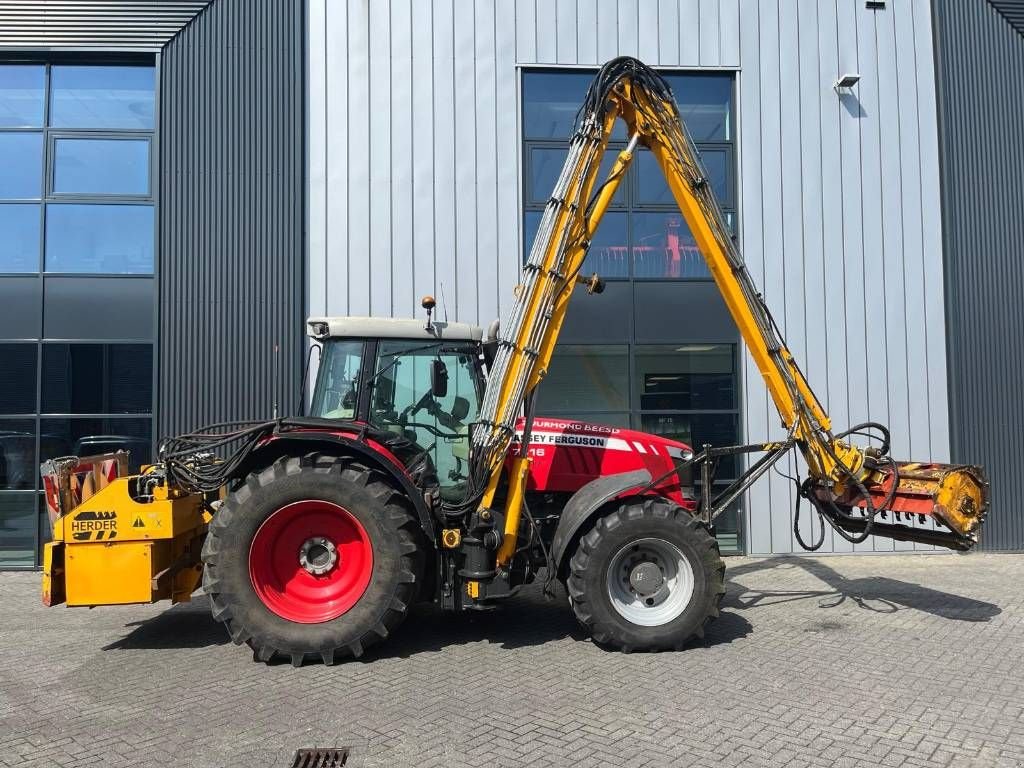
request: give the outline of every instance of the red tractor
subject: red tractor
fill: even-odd
[[[265,428],[230,474],[238,479],[214,515],[203,548],[205,589],[235,642],[248,642],[261,660],[283,651],[297,662],[313,652],[329,662],[344,654],[356,655],[390,635],[416,600],[432,601],[449,610],[488,609],[534,579],[541,568],[566,583],[576,616],[603,642],[625,648],[679,647],[717,613],[724,571],[715,539],[692,512],[696,507],[688,465],[691,449],[675,441],[626,429],[536,416],[525,447],[532,459],[516,551],[504,573],[496,573],[494,554],[502,539],[496,513],[466,525],[444,518],[444,501],[462,498],[468,478],[469,425],[476,421],[485,385],[488,346],[477,326],[390,319],[326,318],[309,321],[311,333],[323,347],[309,418],[293,419]],[[522,453],[522,420],[510,454]]]

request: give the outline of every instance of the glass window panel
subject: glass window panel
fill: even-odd
[[[606,213],[592,241],[588,255],[581,269],[581,274],[589,275],[595,272],[603,278],[620,278],[629,276],[627,240],[627,213],[611,211]],[[541,211],[527,211],[524,215],[524,262],[528,259],[542,216]]]
[[[563,71],[559,72],[527,72],[523,78],[524,135],[528,139],[569,139],[575,126],[576,116],[596,72],[583,72]],[[617,121],[611,137],[617,141],[626,139],[623,121]]]
[[[710,276],[705,261],[696,244],[682,215],[677,212],[639,212],[629,214],[632,228],[632,254],[634,265],[634,276],[638,278],[701,278]]]
[[[41,197],[42,158],[43,137],[42,133],[0,132],[0,199],[37,199]]]
[[[54,66],[51,71],[51,107],[50,124],[55,127],[80,129],[99,128],[151,129],[154,125],[154,94],[155,76],[153,67],[110,66],[76,66]]]
[[[549,200],[560,175],[567,156],[568,150],[564,148],[534,147],[529,151],[528,171],[530,182],[530,201],[535,204],[545,204]],[[605,152],[595,186],[595,192],[608,176],[618,154],[618,150],[610,150]],[[625,205],[624,193],[628,179],[623,179],[612,199],[612,205]]]
[[[733,139],[733,129],[731,123],[731,104],[733,89],[733,76],[729,74],[671,74],[666,76],[675,97],[685,124],[694,141],[724,141]]]
[[[526,211],[524,214],[523,239],[523,261],[527,263],[539,226],[543,212],[539,211]]]
[[[469,472],[469,425],[477,420],[483,389],[477,387],[476,352],[472,345],[429,343],[413,340],[386,340],[380,343],[370,398],[370,423],[401,436],[413,443],[429,455],[445,498],[458,499],[464,494]],[[433,369],[439,363],[444,366],[447,377],[446,393],[432,394]]]
[[[567,149],[543,147],[533,147],[528,154],[528,172],[530,195],[530,200],[535,203],[542,204],[546,203],[552,192],[558,179],[567,155]]]
[[[634,374],[635,402],[641,410],[721,410],[737,408],[737,391],[734,347],[730,344],[683,344],[677,345],[637,346],[634,351]]]
[[[701,159],[703,163],[714,192],[721,206],[728,207],[732,201],[728,181],[729,153],[724,149],[717,149],[705,148],[700,150]]]
[[[54,143],[54,192],[61,193],[147,195],[149,191],[149,140],[57,138]]]
[[[547,415],[558,413],[575,413],[583,411],[624,411],[629,409],[628,351],[625,345],[558,345],[553,354],[549,370],[538,390],[538,412]]]
[[[652,153],[647,150],[641,150],[636,158],[637,176],[637,204],[675,205],[675,201],[669,189],[664,176]],[[728,207],[731,203],[728,180],[728,152],[724,149],[705,148],[699,151],[716,196],[723,207]]]
[[[87,418],[75,417],[71,418],[41,418],[40,453],[40,462],[60,456],[72,455],[85,456],[121,450],[129,450],[129,471],[137,472],[141,464],[151,463],[151,418]]]
[[[37,564],[42,562],[43,558],[43,548],[46,543],[52,541],[53,533],[53,527],[50,521],[44,494],[37,494],[38,508],[38,517],[39,545],[37,553]]]
[[[653,414],[643,413],[640,419],[640,429],[646,433],[663,436],[686,444],[696,451],[706,443],[718,448],[738,444],[738,415],[733,413],[677,414]],[[735,456],[720,458],[716,479],[727,480],[736,477],[738,464]]]
[[[742,510],[741,499],[732,502],[714,521],[714,533],[722,553],[742,553],[742,534],[740,526],[740,517]],[[716,483],[713,493],[719,493],[724,490],[727,483]]]
[[[34,419],[0,419],[0,489],[5,490],[35,489],[39,463],[36,459],[35,449],[36,437],[36,428]]]
[[[36,492],[26,493],[0,493],[0,569],[13,567],[34,566],[36,562],[36,532],[38,513],[38,498]]]
[[[573,130],[577,113],[593,77],[593,73],[575,72],[526,72],[523,78],[524,132],[525,138],[544,138],[567,139]]]
[[[30,273],[39,271],[40,259],[40,234],[41,228],[40,205],[34,204],[0,204],[0,273]]]
[[[42,127],[44,119],[45,67],[40,65],[28,65],[13,64],[0,66],[0,127]]]
[[[591,412],[575,410],[569,410],[564,412],[544,411],[537,414],[537,419],[563,419],[595,425],[614,427],[625,429],[630,429],[630,415],[629,411],[613,412]]]
[[[154,215],[152,205],[117,205],[51,204],[46,207],[46,270],[52,272],[132,274],[147,274],[153,272],[154,228]]]
[[[310,416],[337,419],[351,419],[355,417],[358,400],[358,377],[361,369],[363,345],[362,341],[336,341],[326,341],[323,346],[323,354],[316,380],[316,384],[310,412]]]
[[[590,248],[580,273],[587,275],[595,273],[604,278],[629,277],[627,220],[628,214],[624,212],[608,212],[604,216],[591,242]]]
[[[41,408],[43,413],[149,413],[152,409],[152,344],[43,344]]]
[[[0,413],[36,413],[36,376],[37,346],[33,343],[0,343]]]
[[[648,204],[671,205],[675,203],[661,170],[652,153],[648,150],[640,150],[636,155],[635,164],[637,179],[637,202],[641,204]]]

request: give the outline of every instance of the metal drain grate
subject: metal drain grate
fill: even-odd
[[[296,751],[291,768],[341,768],[348,765],[349,748],[315,748],[313,749],[300,749]]]

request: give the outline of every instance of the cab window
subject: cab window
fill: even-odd
[[[402,436],[419,446],[432,460],[442,489],[463,485],[468,472],[469,444],[469,426],[477,419],[482,395],[482,382],[477,365],[476,347],[471,344],[434,343],[410,340],[382,340],[379,345],[370,403],[370,420],[374,425]],[[434,392],[432,379],[446,380],[445,393]]]
[[[323,354],[318,375],[311,408],[311,416],[323,418],[347,420],[354,419],[358,402],[358,381],[362,360],[363,342],[350,340],[327,341],[323,346]]]

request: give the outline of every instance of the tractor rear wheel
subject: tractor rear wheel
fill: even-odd
[[[626,651],[681,649],[692,637],[702,638],[706,624],[718,615],[724,588],[724,567],[717,544],[706,527],[689,512],[660,497],[627,503],[603,517],[581,539],[571,560],[567,588],[574,613],[596,642]]]
[[[330,665],[343,656],[360,656],[365,649],[385,639],[401,623],[418,592],[424,569],[420,529],[407,499],[379,472],[350,459],[312,454],[302,457],[285,457],[252,475],[226,498],[211,522],[203,550],[205,592],[211,597],[213,616],[225,624],[234,643],[251,645],[257,660],[268,661],[281,654],[298,667],[310,656]]]

